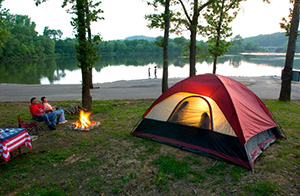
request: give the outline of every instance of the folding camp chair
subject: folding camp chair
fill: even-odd
[[[20,114],[18,117],[19,128],[26,128],[28,133],[30,134],[28,135],[32,135],[37,134],[38,130],[37,123],[35,122],[28,124],[24,124],[21,119]]]

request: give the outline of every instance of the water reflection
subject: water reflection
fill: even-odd
[[[38,84],[81,84],[81,71],[75,58],[49,58],[47,59],[39,59],[31,61],[20,61],[0,62],[0,70],[1,72],[0,83]],[[157,74],[158,78],[162,78],[162,56],[157,56],[146,55],[144,56],[115,56],[103,57],[95,65],[93,71],[93,83],[100,83],[122,80],[144,79],[148,78],[148,68],[151,67],[151,77],[154,78],[154,66],[158,67]],[[285,54],[271,54],[254,54],[232,55],[225,56],[218,59],[217,72],[219,74],[229,76],[253,76],[280,75],[285,62]],[[188,60],[183,57],[170,57],[169,62],[169,78],[182,77],[189,77],[189,69]],[[196,63],[197,74],[208,73],[212,73],[212,61],[201,59]],[[300,55],[296,54],[294,62],[294,69],[300,69]]]

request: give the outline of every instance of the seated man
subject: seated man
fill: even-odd
[[[46,114],[48,110],[50,112],[55,112],[58,116],[59,114],[58,124],[62,124],[68,122],[65,118],[64,111],[61,109],[56,110],[56,109],[51,106],[47,101],[46,97],[42,97],[41,99],[42,103],[45,108]]]
[[[45,107],[43,105],[39,104],[36,98],[34,97],[30,99],[31,104],[30,107],[30,111],[34,119],[38,121],[45,121],[45,122],[50,129],[55,130],[56,120],[56,113],[45,113],[44,109]],[[51,123],[50,121],[51,118]]]

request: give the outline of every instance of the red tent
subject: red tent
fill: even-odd
[[[224,76],[211,74],[192,76],[176,84],[170,88],[157,99],[150,107],[143,116],[143,119],[132,134],[141,137],[148,138],[180,147],[187,150],[212,156],[216,156],[253,170],[253,163],[260,153],[278,138],[283,137],[273,118],[264,103],[250,90],[240,83],[230,78]]]

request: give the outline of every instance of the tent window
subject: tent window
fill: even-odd
[[[200,97],[193,96],[184,99],[177,105],[171,114],[168,120],[170,122],[172,122],[190,126],[198,127],[206,129],[212,129],[211,112],[210,107],[208,103],[204,98]]]

